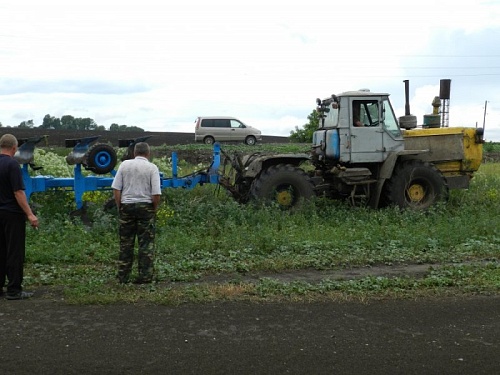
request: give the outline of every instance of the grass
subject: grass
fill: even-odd
[[[41,225],[38,231],[28,230],[25,287],[29,289],[44,288],[57,294],[62,293],[66,301],[73,303],[147,302],[169,304],[218,300],[284,300],[396,298],[469,294],[497,294],[500,289],[500,217],[497,212],[500,202],[500,163],[482,164],[468,191],[452,191],[449,202],[426,212],[399,211],[391,208],[376,210],[349,207],[346,203],[319,199],[312,201],[296,212],[285,213],[273,207],[261,208],[239,205],[217,187],[208,185],[191,190],[169,189],[163,191],[163,202],[157,218],[156,259],[157,282],[149,286],[119,285],[115,280],[118,249],[118,225],[116,212],[103,210],[104,203],[112,196],[110,192],[87,193],[88,211],[94,222],[90,228],[68,215],[73,208],[72,193],[56,192],[36,194],[32,197]],[[282,280],[268,275],[305,270],[336,270],[397,265],[402,264],[426,264],[434,268],[422,277],[404,276],[391,278],[378,276],[339,280],[325,278],[315,282]],[[205,283],[206,277],[218,279],[218,283]]]
[[[489,141],[484,144],[483,147],[484,152],[500,152],[500,143],[496,142],[493,142]]]

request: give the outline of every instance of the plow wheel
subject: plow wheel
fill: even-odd
[[[265,204],[275,204],[284,209],[291,209],[299,206],[302,201],[310,198],[315,195],[313,186],[308,175],[301,169],[291,165],[285,164],[272,166],[265,170],[261,174],[252,184],[250,191],[251,196],[254,201],[261,202]]]
[[[109,145],[105,144],[96,144],[86,152],[83,163],[85,169],[89,170],[97,174],[106,174],[112,171],[116,165],[117,161],[117,156],[115,151],[113,147]]]
[[[401,208],[420,209],[426,209],[433,205],[439,201],[446,200],[448,196],[448,187],[445,179],[439,170],[433,165],[429,163],[416,160],[410,160],[400,164],[396,167],[392,176],[387,185],[385,197],[388,202],[397,205]]]

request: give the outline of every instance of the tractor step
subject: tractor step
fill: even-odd
[[[342,179],[343,182],[349,185],[371,184],[377,181],[371,178],[372,174],[368,168],[348,168],[345,169],[334,171],[338,178]]]

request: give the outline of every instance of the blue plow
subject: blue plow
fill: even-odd
[[[99,136],[66,140],[66,147],[73,147],[72,151],[66,158],[67,163],[74,166],[74,177],[31,176],[28,169],[39,170],[41,167],[35,165],[33,159],[35,146],[47,136],[19,140],[19,149],[15,156],[16,160],[21,164],[26,196],[29,200],[32,194],[52,190],[74,191],[76,209],[80,211],[84,206],[83,196],[85,192],[104,190],[110,190],[116,172],[115,168],[117,160],[115,149],[107,144],[92,144]],[[219,184],[219,177],[220,157],[221,151],[220,146],[217,142],[213,148],[213,157],[211,165],[205,170],[199,171],[183,177],[178,177],[178,162],[177,155],[174,151],[171,156],[172,164],[172,177],[165,177],[160,172],[161,188],[177,188],[192,189],[198,185],[209,184]],[[120,140],[120,147],[128,147],[128,152],[122,160],[132,157],[133,147],[136,143],[145,141],[148,137],[142,137],[132,140]],[[98,175],[84,175],[81,167],[92,172]]]

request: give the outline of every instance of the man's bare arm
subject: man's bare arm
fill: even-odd
[[[26,195],[24,191],[25,190],[18,190],[13,193],[17,202],[23,211],[26,215],[32,227],[37,228],[39,224],[38,222],[38,218],[34,215],[28,203]]]

